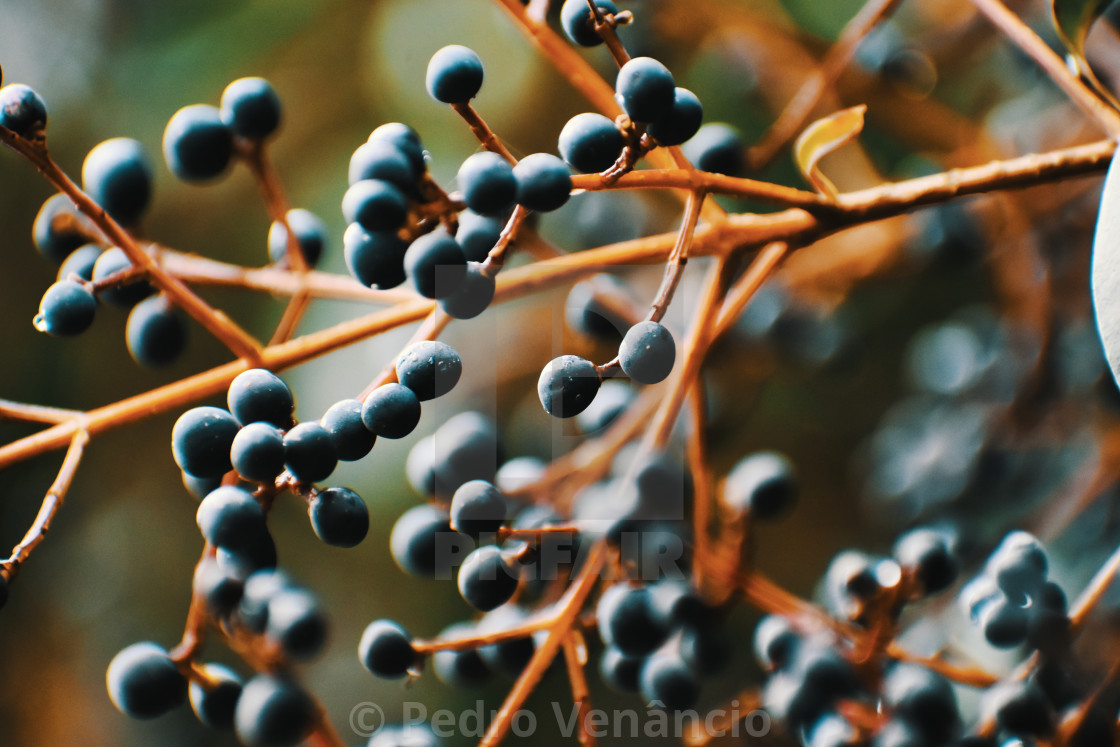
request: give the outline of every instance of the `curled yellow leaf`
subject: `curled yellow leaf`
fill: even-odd
[[[795,142],[794,151],[795,160],[805,179],[820,193],[834,200],[839,196],[835,185],[819,170],[819,160],[855,139],[863,129],[866,106],[862,104],[835,113],[817,121],[808,126]]]

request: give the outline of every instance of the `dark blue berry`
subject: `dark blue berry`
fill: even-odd
[[[458,488],[453,495],[450,507],[451,527],[469,536],[476,537],[494,534],[504,523],[507,510],[506,497],[492,484],[484,480],[471,480]]]
[[[754,653],[760,665],[766,670],[783,669],[793,661],[799,644],[799,637],[787,618],[779,615],[767,615],[761,619],[755,629],[753,640]]]
[[[177,111],[168,122],[163,135],[163,151],[166,163],[173,174],[184,181],[200,182],[218,178],[228,169],[233,153],[233,141],[231,131],[222,120],[221,113],[216,107],[200,104],[184,107]]]
[[[613,275],[599,274],[575,284],[569,292],[565,306],[565,319],[568,325],[578,332],[594,339],[618,344],[629,324],[620,312],[630,305],[626,286]]]
[[[257,368],[245,371],[233,379],[228,390],[227,403],[230,411],[237,420],[243,424],[260,421],[270,423],[283,430],[290,426],[294,403],[291,391],[283,381],[269,370]]]
[[[648,658],[642,667],[640,675],[640,689],[643,697],[650,703],[659,702],[667,710],[681,710],[691,708],[695,703],[699,694],[699,683],[695,674],[686,662],[678,655],[671,651],[662,651]]]
[[[349,184],[353,185],[364,180],[380,180],[392,184],[404,195],[409,195],[416,191],[416,179],[422,171],[418,172],[415,164],[403,150],[394,143],[383,140],[373,140],[359,146],[353,153],[349,162],[348,177]]]
[[[985,637],[990,644],[998,648],[1015,648],[1025,641],[1028,630],[1028,611],[1001,594],[985,604],[979,614],[979,621]]]
[[[222,730],[233,730],[235,710],[242,691],[242,680],[236,673],[221,664],[211,663],[201,666],[204,673],[217,682],[206,687],[198,681],[192,681],[189,686],[189,695],[191,706],[200,722],[211,728]]]
[[[234,134],[252,140],[263,140],[273,134],[279,127],[282,115],[282,110],[279,98],[271,84],[265,79],[258,77],[248,77],[235,80],[224,89],[220,103],[220,118]]]
[[[1032,598],[1032,603],[1028,610],[1027,640],[1030,646],[1050,655],[1060,657],[1060,653],[1071,643],[1071,622],[1068,616],[1067,600],[1061,588],[1053,582],[1047,582]]]
[[[72,275],[87,281],[92,280],[94,266],[102,251],[101,245],[90,243],[78,247],[67,256],[60,266],[57,275],[57,280],[70,279]]]
[[[440,299],[453,295],[462,285],[466,272],[466,259],[462,250],[452,237],[443,231],[438,230],[418,238],[412,242],[404,256],[404,269],[419,294],[427,298]]]
[[[314,700],[297,684],[278,675],[261,674],[250,680],[244,685],[235,710],[235,730],[240,741],[250,747],[286,747],[298,744],[314,730],[318,715]]]
[[[93,294],[86,285],[70,280],[61,280],[51,285],[44,294],[39,305],[39,313],[33,318],[33,325],[40,331],[56,336],[72,336],[82,333],[91,326],[97,309],[97,302]]]
[[[364,630],[359,645],[359,659],[366,669],[378,677],[387,678],[400,678],[405,676],[410,668],[416,664],[419,658],[408,634],[400,625],[390,620],[382,619],[371,622]]]
[[[470,210],[464,210],[459,216],[459,222],[455,237],[468,261],[483,262],[498,241],[505,224],[504,220],[489,216],[484,216]]]
[[[328,240],[326,227],[322,220],[312,212],[301,208],[295,208],[288,211],[286,215],[287,222],[295,236],[298,246],[308,267],[313,268],[318,264]],[[267,240],[270,260],[277,263],[286,256],[288,251],[288,232],[283,223],[275,220],[270,227]]]
[[[1032,595],[1045,583],[1049,565],[1045,549],[1038,540],[1027,532],[1017,531],[1007,535],[988,560],[985,572],[994,579],[1002,591],[1013,596]]]
[[[238,610],[239,619],[247,628],[256,633],[261,633],[267,628],[270,600],[286,590],[294,588],[290,579],[285,572],[273,569],[264,569],[251,573],[246,577]]]
[[[684,578],[667,578],[649,586],[654,613],[666,627],[675,628],[688,624],[693,625],[704,623],[712,617],[713,611],[703,602],[694,588]]]
[[[1023,736],[1046,736],[1054,729],[1055,714],[1042,688],[1033,680],[1019,680],[1000,684],[991,688],[985,693],[981,702],[981,710],[986,718],[994,718],[1001,728],[1013,734]]]
[[[49,260],[61,263],[73,251],[90,241],[97,231],[87,217],[80,213],[68,197],[60,193],[51,196],[43,203],[34,220],[32,230],[33,242],[40,253]]]
[[[483,81],[483,66],[479,57],[473,50],[461,45],[450,45],[442,48],[433,55],[428,64],[426,76],[426,87],[430,96],[438,102],[450,104],[459,104],[466,103],[478,93]]]
[[[450,498],[458,487],[471,480],[478,479],[493,482],[498,464],[503,460],[502,447],[496,425],[492,419],[477,412],[467,411],[451,417],[434,434],[432,449],[434,461],[434,491],[436,495]]]
[[[732,640],[724,626],[716,622],[709,620],[682,626],[677,647],[680,656],[698,676],[709,676],[724,670],[730,663],[733,652]]]
[[[675,360],[676,349],[674,340],[669,330],[659,323],[651,321],[642,321],[632,326],[625,335],[619,349],[619,359],[622,369],[633,381],[643,384],[655,384],[665,379],[672,370]]]
[[[359,223],[352,223],[347,228],[343,236],[344,256],[349,272],[363,285],[382,290],[397,287],[407,279],[403,260],[410,245],[393,232],[367,232]]]
[[[894,547],[893,555],[902,567],[912,572],[925,594],[935,593],[949,587],[956,580],[959,570],[959,565],[952,551],[950,538],[943,532],[932,529],[918,528],[908,532],[898,539]]]
[[[471,155],[463,162],[457,174],[457,182],[462,193],[464,201],[470,209],[482,215],[499,216],[506,214],[514,203],[518,189],[518,182],[514,175],[513,167],[501,156],[488,150]]]
[[[378,387],[368,395],[361,408],[361,420],[364,426],[370,433],[393,439],[403,438],[412,432],[420,420],[421,410],[420,401],[412,389],[399,383],[387,383]]]
[[[390,551],[398,566],[411,575],[426,578],[450,579],[454,568],[460,564],[470,545],[469,538],[451,529],[447,512],[431,504],[422,504],[410,509],[400,516],[393,526],[390,537]]]
[[[270,533],[266,530],[261,532],[250,539],[246,545],[237,549],[218,547],[215,558],[219,566],[225,573],[241,578],[247,578],[252,575],[263,570],[275,569],[278,561],[275,543]]]
[[[466,268],[466,273],[458,290],[449,296],[440,300],[440,305],[449,316],[458,319],[470,319],[479,315],[488,308],[494,297],[496,286],[494,278],[484,273],[480,263],[468,261]]]
[[[318,423],[304,422],[295,426],[285,433],[284,438],[285,462],[287,469],[297,481],[310,483],[326,479],[337,465],[337,453],[330,433]]]
[[[516,181],[516,202],[529,209],[539,211],[552,211],[562,206],[568,201],[572,187],[572,182],[569,167],[560,159],[548,153],[536,153],[522,158],[513,169],[513,175]]]
[[[512,678],[518,677],[528,664],[533,655],[535,648],[534,642],[531,636],[516,638],[497,643],[479,647],[478,652],[491,670]],[[513,605],[504,605],[483,616],[477,625],[479,633],[497,632],[511,629],[525,623],[528,615],[523,608]]]
[[[643,586],[633,586],[620,582],[609,588],[600,598],[596,608],[596,617],[601,638],[606,644],[615,646],[624,653],[631,656],[642,656],[650,653],[663,643],[669,632],[668,628],[657,612],[648,588]]]
[[[711,123],[700,128],[695,135],[683,145],[683,153],[699,170],[734,176],[740,176],[745,172],[744,141],[739,131],[729,125],[721,123]]]
[[[583,412],[595,397],[601,382],[600,375],[595,365],[585,359],[572,355],[565,355],[554,359],[544,367],[538,381],[538,394],[545,411],[552,416],[563,418],[571,417]]]
[[[604,682],[614,690],[624,693],[637,693],[640,686],[640,675],[642,667],[645,662],[645,657],[639,656],[628,656],[613,646],[606,646],[601,655],[599,665],[600,674]]]
[[[342,201],[342,212],[348,223],[357,222],[368,231],[394,231],[404,224],[408,211],[408,202],[404,195],[396,186],[380,179],[365,179],[355,183],[347,189]]]
[[[603,43],[603,38],[595,31],[594,22],[594,16],[586,0],[565,0],[561,10],[561,25],[566,35],[576,44],[586,47],[593,47]],[[597,0],[595,4],[603,15],[618,13],[617,5],[609,0]]]
[[[183,471],[200,478],[220,477],[231,469],[230,449],[240,425],[230,412],[216,407],[203,406],[190,409],[178,418],[172,429],[172,451],[176,463]]]
[[[200,503],[196,513],[196,521],[203,536],[210,544],[235,550],[245,547],[256,537],[265,532],[265,515],[258,502],[248,491],[236,486],[222,486],[212,492]]]
[[[140,301],[155,292],[155,288],[146,280],[137,280],[133,279],[118,287],[106,288],[99,291],[99,298],[111,304],[124,308],[130,308]],[[112,247],[103,252],[95,262],[93,272],[93,282],[101,282],[118,273],[128,270],[134,267],[122,248]]]
[[[169,656],[166,650],[152,642],[139,642],[131,645],[120,651],[111,661],[108,668],[106,678],[109,695],[114,705],[125,714],[135,719],[151,719],[164,714],[183,703],[187,696],[187,681]]]
[[[421,341],[411,345],[402,352],[396,364],[396,371],[399,382],[413,391],[421,402],[427,401],[444,395],[451,391],[460,378],[462,371],[462,363],[459,355],[451,346],[439,341]]]
[[[272,424],[258,421],[242,427],[233,440],[230,451],[231,463],[240,475],[247,480],[271,484],[284,469],[285,457],[283,433]]]
[[[486,663],[476,649],[468,648],[460,650],[445,649],[435,652],[432,657],[433,669],[441,681],[455,688],[467,689],[481,686],[490,679],[491,673]],[[445,628],[439,635],[440,640],[447,640],[471,636],[475,631],[474,625],[467,623],[458,623]]]
[[[221,617],[227,616],[238,607],[243,593],[243,579],[225,572],[215,559],[205,558],[197,565],[193,578],[193,591],[201,596],[211,614]]]
[[[327,635],[327,623],[317,599],[307,591],[295,589],[286,589],[272,596],[268,602],[268,608],[266,634],[269,638],[279,644],[285,655],[296,660],[308,660],[319,654],[325,643]]]
[[[151,367],[165,366],[175,361],[187,346],[188,328],[185,314],[172,303],[167,296],[160,294],[141,301],[130,311],[126,326],[126,341],[129,352],[139,364]]]
[[[331,406],[319,421],[331,436],[338,459],[344,461],[356,461],[367,455],[374,445],[376,436],[364,427],[362,419],[362,403],[356,399],[346,399],[338,402]]]
[[[674,103],[675,83],[672,74],[661,62],[649,57],[635,57],[626,62],[619,70],[615,86],[616,93],[615,98],[632,121],[639,122],[653,122],[670,111]]]
[[[495,546],[489,545],[474,549],[464,560],[458,571],[458,587],[463,599],[476,609],[483,611],[490,611],[510,600],[516,590],[519,582],[519,566],[517,561]]]
[[[342,487],[330,487],[317,493],[309,505],[309,514],[312,527],[318,537],[328,545],[347,548],[356,546],[365,538],[369,527],[369,516],[367,506],[359,495],[350,489]]]
[[[761,451],[747,456],[738,462],[729,474],[724,484],[723,499],[725,504],[738,511],[749,511],[752,516],[765,520],[773,518],[789,510],[796,499],[798,488],[792,464],[784,455],[771,451]]]
[[[680,145],[694,136],[700,128],[703,117],[703,108],[697,96],[687,89],[676,86],[672,106],[663,114],[647,126],[647,133],[663,146],[673,146]]]
[[[884,702],[894,716],[900,717],[915,727],[932,743],[943,744],[956,735],[960,722],[960,718],[955,695],[949,681],[942,676],[922,666],[898,662],[890,669],[883,683],[882,690]]]
[[[181,471],[181,477],[183,485],[194,498],[201,500],[212,491],[220,487],[222,480],[221,476],[205,478],[196,477],[184,471]]]
[[[564,125],[559,136],[558,147],[561,157],[576,170],[585,173],[601,172],[611,167],[620,155],[624,144],[623,138],[613,121],[602,115],[594,113],[581,113],[572,118]]]
[[[368,138],[367,143],[386,142],[395,146],[407,157],[412,168],[414,176],[419,177],[427,170],[423,146],[420,136],[413,128],[405,124],[397,122],[390,122],[379,126],[373,130]]]
[[[140,143],[134,139],[120,137],[104,141],[93,148],[84,160],[81,173],[83,190],[115,220],[126,225],[132,224],[142,216],[151,199],[153,174],[148,157]]]
[[[540,480],[545,474],[547,470],[547,464],[539,458],[530,456],[522,456],[505,461],[498,469],[494,478],[494,485],[507,494],[516,491]]]
[[[48,120],[45,102],[32,88],[22,84],[9,84],[0,89],[0,125],[26,139],[35,139],[44,135]]]

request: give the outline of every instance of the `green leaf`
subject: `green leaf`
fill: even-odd
[[[1091,26],[1111,2],[1111,0],[1051,0],[1052,12],[1056,30],[1070,51],[1076,58],[1079,66],[1088,67],[1084,61],[1084,46]]]
[[[1120,383],[1120,158],[1114,157],[1105,179],[1093,245],[1091,273],[1091,287],[1098,331],[1114,378]]]
[[[799,137],[794,146],[794,157],[805,179],[811,183],[819,193],[835,200],[838,194],[834,184],[819,170],[819,161],[829,154],[855,139],[863,129],[866,105],[859,105],[835,113],[809,125]]]

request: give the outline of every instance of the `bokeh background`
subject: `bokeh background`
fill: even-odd
[[[749,450],[772,447],[790,453],[804,482],[799,509],[760,535],[760,564],[775,580],[810,596],[832,555],[847,546],[885,553],[899,529],[922,520],[954,522],[973,561],[1006,527],[1053,528],[1056,576],[1075,591],[1117,540],[1116,497],[1080,500],[1107,455],[1117,400],[1093,330],[1087,287],[1088,254],[1100,178],[917,214],[843,234],[796,255],[713,356],[709,372],[712,460],[718,476]],[[480,53],[488,76],[475,106],[517,154],[554,151],[560,126],[588,106],[528,44],[495,5],[484,0],[201,0],[161,3],[127,0],[0,0],[0,59],[5,81],[31,84],[48,102],[51,153],[75,177],[87,150],[105,138],[129,135],[145,145],[156,167],[155,198],[143,232],[168,246],[250,266],[266,263],[267,217],[244,169],[208,187],[178,184],[161,161],[160,140],[166,120],[182,105],[217,102],[226,83],[247,74],[268,77],[282,98],[286,119],[271,152],[293,205],[311,209],[327,222],[333,240],[320,268],[343,273],[341,202],[350,152],[384,121],[405,121],[421,132],[435,178],[446,186],[477,144],[456,115],[428,98],[422,85],[428,57],[445,43],[467,44]],[[135,641],[178,642],[201,539],[168,447],[173,412],[99,436],[92,443],[53,531],[22,572],[0,622],[0,745],[234,745],[199,725],[187,708],[150,723],[135,723],[114,710],[105,692],[104,669],[117,650]],[[388,535],[396,516],[418,501],[404,479],[408,447],[456,412],[474,408],[497,418],[511,456],[555,457],[577,440],[541,412],[533,387],[542,364],[563,350],[606,361],[612,350],[562,328],[565,288],[451,326],[446,338],[462,352],[467,375],[452,395],[426,406],[420,429],[403,442],[380,443],[364,461],[341,465],[329,482],[351,486],[367,499],[373,521],[368,539],[352,551],[326,547],[315,538],[297,501],[281,500],[272,521],[283,567],[321,596],[333,623],[328,653],[302,671],[346,738],[357,745],[346,716],[359,701],[377,701],[393,719],[406,699],[452,709],[499,704],[510,682],[497,680],[476,692],[455,692],[428,674],[407,688],[369,676],[354,656],[361,630],[371,618],[392,617],[423,637],[470,613],[450,583],[407,578],[388,555]],[[826,172],[844,189],[1099,138],[1025,57],[1013,51],[961,0],[905,2],[893,22],[869,38],[818,113],[868,102],[868,127],[856,146],[826,162]],[[620,34],[633,53],[660,57],[703,102],[707,120],[733,123],[750,143],[758,138],[861,4],[858,0],[632,1],[637,21]],[[188,355],[166,370],[142,370],[127,356],[123,311],[102,307],[92,330],[77,339],[50,339],[29,324],[55,270],[31,245],[31,222],[50,189],[26,162],[0,151],[1,398],[81,409],[99,406],[224,362],[228,354],[194,325]],[[674,227],[680,204],[663,194],[583,195],[541,224],[541,234],[569,252]],[[332,402],[359,392],[408,338],[406,328],[286,372],[301,418],[317,418]],[[62,457],[56,452],[7,468],[0,479],[0,545],[13,546],[29,525]],[[729,673],[705,685],[704,703],[717,704],[759,677],[749,656],[749,631],[757,613],[741,608],[730,619],[738,649]],[[262,337],[280,316],[282,301],[246,291],[204,289],[204,295]],[[545,728],[536,742],[558,742],[550,703],[568,698],[564,677],[553,673],[532,701]],[[318,329],[369,310],[357,303],[316,302],[300,330]],[[1106,22],[1091,37],[1091,55],[1108,81],[1118,68],[1116,34]],[[957,630],[959,612],[945,604],[917,610],[915,627]],[[683,327],[704,262],[694,262],[668,323]],[[638,299],[651,297],[657,268],[619,268]],[[640,699],[609,694],[592,673],[596,707],[642,709]],[[1045,2],[1016,5],[1049,40]],[[787,152],[764,175],[801,186]],[[4,442],[32,433],[31,426],[0,421]],[[611,59],[600,49],[585,52],[596,68],[613,77]],[[206,658],[243,667],[213,641]],[[1010,660],[979,651],[997,669]],[[767,208],[727,201],[734,210]]]

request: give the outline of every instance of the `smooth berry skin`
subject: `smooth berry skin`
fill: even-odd
[[[458,226],[455,236],[455,240],[460,246],[467,260],[474,262],[483,262],[497,243],[504,226],[504,221],[498,218],[481,215],[469,209],[460,213]]]
[[[222,119],[220,111],[216,107],[200,104],[185,107],[177,111],[168,122],[163,135],[163,154],[168,167],[175,176],[186,182],[206,182],[222,176],[229,166],[233,155],[233,135]]]
[[[559,418],[573,417],[583,411],[593,400],[601,383],[600,375],[594,364],[582,358],[572,355],[564,355],[552,360],[542,371],[538,381],[538,395],[546,413]]]
[[[418,293],[427,298],[438,299],[446,298],[457,292],[463,283],[466,272],[466,259],[461,248],[449,234],[437,230],[414,240],[404,255],[404,269]]]
[[[390,620],[382,619],[371,622],[364,630],[359,645],[359,659],[365,668],[376,676],[387,679],[398,679],[407,675],[409,669],[416,664],[419,658],[411,642],[411,637],[400,625]]]
[[[360,544],[367,534],[369,527],[369,515],[367,505],[356,492],[344,487],[330,487],[317,493],[309,505],[309,515],[312,529],[323,542],[334,547],[349,548]]]
[[[516,202],[526,208],[542,212],[556,210],[568,201],[572,187],[572,182],[569,167],[560,158],[546,153],[536,153],[527,156],[519,161],[512,172],[516,182]]]
[[[507,640],[499,643],[482,646],[477,649],[480,655],[491,670],[513,679],[518,677],[528,664],[534,653],[536,647],[532,636]],[[495,632],[510,629],[524,623],[528,616],[527,611],[514,605],[505,605],[483,616],[477,623],[479,632]]]
[[[512,207],[517,193],[518,183],[514,176],[513,167],[501,156],[490,151],[483,151],[467,158],[462,164],[457,174],[457,182],[462,193],[464,201],[471,210],[483,215],[497,216],[506,213]]]
[[[450,507],[451,526],[458,531],[475,538],[496,533],[504,523],[507,510],[506,498],[493,484],[484,480],[472,480],[459,487],[454,493]]]
[[[314,728],[317,717],[315,702],[297,684],[281,677],[262,674],[251,679],[244,685],[235,710],[234,721],[236,733],[241,742],[252,747],[289,747],[300,743]]]
[[[788,458],[778,452],[761,451],[747,456],[735,465],[724,483],[723,500],[725,504],[737,511],[749,511],[752,516],[764,520],[772,519],[789,511],[796,500],[798,489],[794,468]]]
[[[50,196],[40,207],[32,226],[32,239],[38,251],[47,259],[57,263],[63,261],[75,250],[89,242],[89,237],[95,230],[89,220],[79,211],[65,194],[60,193]]]
[[[390,537],[390,548],[392,556],[399,567],[412,576],[434,579],[450,579],[454,568],[460,563],[469,545],[469,540],[462,534],[451,529],[447,512],[431,504],[425,503],[410,509],[400,516],[393,526]]]
[[[457,383],[462,373],[462,364],[460,356],[451,346],[439,341],[422,341],[413,344],[404,350],[396,364],[397,377],[399,382],[413,391],[421,402],[430,400],[444,395],[451,391]]]
[[[410,434],[419,422],[421,414],[421,402],[411,388],[395,382],[381,385],[368,395],[361,407],[361,421],[365,428],[372,434],[392,439],[402,438]]]
[[[1033,595],[1045,583],[1049,564],[1045,549],[1039,541],[1027,532],[1017,531],[1006,536],[990,557],[986,565],[986,572],[995,579],[1000,589],[1010,596]]]
[[[330,433],[318,423],[304,422],[295,426],[284,434],[285,463],[288,470],[297,481],[307,483],[317,482],[326,479],[337,465],[337,454]]]
[[[654,384],[663,381],[670,373],[675,362],[676,350],[674,339],[668,329],[659,323],[651,321],[642,321],[632,326],[625,335],[619,349],[619,360],[623,371],[634,381],[641,384]]]
[[[477,317],[487,309],[492,301],[496,290],[496,284],[494,278],[484,274],[481,263],[469,261],[466,268],[466,273],[459,289],[451,295],[439,301],[440,305],[447,314],[454,318],[463,320]]]
[[[402,153],[406,156],[412,168],[414,177],[419,177],[424,174],[427,169],[422,141],[416,130],[406,124],[398,122],[390,122],[379,126],[372,131],[367,140],[368,143],[383,142],[394,145]]]
[[[278,570],[260,570],[252,573],[245,579],[242,597],[238,609],[239,621],[256,634],[265,631],[268,619],[269,602],[282,592],[294,588],[290,579],[285,572]]]
[[[237,550],[247,546],[265,530],[265,515],[258,502],[248,491],[236,486],[222,486],[212,492],[200,503],[196,513],[196,521],[203,536],[211,545]]]
[[[447,104],[464,104],[477,95],[483,82],[484,72],[482,62],[476,53],[467,47],[459,45],[449,45],[438,50],[429,61],[426,74],[426,87],[429,94],[435,101]]]
[[[102,251],[99,245],[90,243],[80,246],[71,252],[63,261],[59,268],[56,279],[61,280],[70,279],[71,275],[75,275],[84,280],[88,281],[92,280],[94,266]]]
[[[283,437],[283,433],[272,424],[258,421],[242,427],[233,440],[230,451],[232,465],[242,477],[248,480],[271,484],[284,469],[285,455]]]
[[[883,701],[893,715],[902,718],[919,729],[933,743],[946,743],[956,734],[960,721],[956,698],[951,685],[944,677],[922,666],[898,662],[889,670],[882,686]]]
[[[673,106],[676,86],[672,74],[661,62],[649,57],[635,57],[626,62],[618,72],[615,86],[616,94],[615,98],[632,121],[639,122],[653,122],[670,111]]]
[[[738,130],[724,123],[711,123],[700,128],[695,135],[683,145],[683,154],[700,170],[732,176],[742,176],[746,170],[744,154],[745,143],[741,134]]]
[[[325,223],[312,212],[301,208],[295,208],[288,211],[286,215],[287,222],[295,236],[297,244],[307,266],[312,269],[318,264],[328,240],[328,235]],[[288,232],[283,223],[275,220],[270,227],[267,240],[270,261],[278,262],[288,255]]]
[[[201,666],[206,674],[218,682],[211,687],[204,687],[200,682],[192,681],[189,686],[189,697],[192,708],[200,722],[211,728],[221,730],[232,730],[234,725],[234,716],[237,703],[242,691],[242,680],[236,673],[221,664],[210,663]]]
[[[43,135],[47,125],[47,110],[44,100],[31,88],[22,84],[9,84],[0,89],[0,125],[26,139],[34,139]]]
[[[998,597],[986,603],[979,613],[979,621],[986,639],[994,647],[1004,649],[1012,649],[1022,644],[1027,639],[1029,619],[1027,610],[1012,602],[1006,596],[1000,595]]]
[[[792,662],[796,654],[800,639],[791,624],[785,617],[778,615],[767,615],[761,619],[756,627],[753,638],[753,647],[756,659],[763,668],[769,671],[785,668]]]
[[[641,670],[639,683],[642,696],[649,702],[659,701],[666,709],[677,710],[691,708],[695,703],[699,694],[699,685],[696,676],[685,661],[677,654],[668,651],[659,653],[647,659]]]
[[[99,292],[100,299],[110,304],[123,308],[130,308],[142,300],[155,292],[155,288],[146,280],[132,280],[124,285],[113,288],[107,288]],[[99,282],[117,273],[131,269],[133,265],[123,250],[118,247],[112,247],[103,251],[95,263],[93,270],[93,282]]]
[[[149,160],[141,144],[134,139],[120,137],[107,140],[96,145],[85,158],[81,173],[83,190],[120,224],[131,225],[141,217],[149,204],[152,192],[153,171]]]
[[[502,448],[496,424],[491,418],[474,411],[465,411],[449,418],[435,433],[432,450],[434,462],[434,480],[433,487],[436,495],[450,499],[456,489],[463,484],[474,479],[482,479],[493,482],[498,465],[502,460]]]
[[[265,570],[275,569],[278,561],[275,543],[270,533],[266,530],[250,539],[246,546],[236,550],[219,547],[215,557],[219,567],[227,574],[240,578],[246,578],[255,573]]]
[[[595,113],[581,113],[570,119],[563,127],[558,140],[558,150],[563,159],[579,172],[590,173],[601,172],[613,166],[624,146],[624,140],[613,121],[602,115]]]
[[[387,182],[395,186],[406,196],[415,192],[417,178],[423,171],[418,172],[415,163],[404,150],[395,144],[385,140],[374,140],[360,145],[352,154],[348,169],[348,181],[351,186],[363,180],[375,179]]]
[[[663,643],[670,631],[656,611],[651,595],[647,587],[632,587],[625,583],[618,583],[608,589],[600,598],[596,608],[596,617],[601,638],[606,644],[615,646],[627,656],[646,656]]]
[[[508,601],[516,591],[519,581],[519,568],[517,562],[496,546],[489,545],[476,548],[464,560],[458,571],[458,588],[463,599],[475,609],[486,612],[495,609]]]
[[[172,451],[176,464],[185,472],[197,478],[219,478],[231,469],[230,448],[240,426],[232,414],[220,408],[204,406],[190,409],[178,418],[172,429]]]
[[[613,646],[606,646],[601,655],[599,665],[600,674],[603,680],[611,689],[623,693],[635,693],[639,691],[641,669],[645,662],[645,657],[638,657],[628,656]]]
[[[1042,736],[1050,734],[1053,730],[1055,718],[1054,711],[1042,688],[1033,679],[1002,683],[991,688],[985,693],[981,702],[981,712],[986,717],[995,719],[999,726],[1007,731],[1020,736]]]
[[[944,590],[953,584],[959,573],[959,565],[951,550],[949,538],[943,533],[932,529],[920,528],[909,531],[900,537],[894,547],[893,555],[902,567],[912,572],[925,594],[931,594]]]
[[[450,650],[437,651],[432,656],[433,669],[439,679],[450,686],[463,689],[477,687],[487,682],[491,676],[491,672],[477,649],[465,649],[460,651]],[[444,629],[439,635],[439,639],[452,639],[468,636],[476,632],[474,625],[467,623],[456,623]]]
[[[265,632],[267,637],[279,644],[285,654],[295,660],[304,661],[312,659],[321,652],[327,637],[327,623],[318,600],[309,592],[299,589],[285,589],[272,596],[268,601],[267,622]]]
[[[97,300],[87,286],[71,280],[61,280],[48,287],[41,300],[38,313],[32,321],[36,329],[54,336],[74,336],[82,333],[91,326],[97,309]]]
[[[244,371],[232,380],[227,395],[227,403],[230,411],[239,423],[246,424],[259,421],[270,423],[283,430],[291,425],[294,402],[291,391],[283,381],[269,370],[257,368]]]
[[[205,558],[197,565],[192,581],[192,590],[204,600],[207,610],[213,615],[222,617],[227,616],[236,609],[240,602],[244,586],[242,578],[226,572],[219,564],[217,560],[212,558]]]
[[[112,702],[120,711],[133,718],[143,720],[151,719],[164,714],[183,703],[187,696],[187,682],[165,649],[151,642],[140,642],[129,646],[119,652],[110,663],[106,675],[107,688]]]
[[[584,47],[594,47],[603,43],[603,38],[594,29],[594,16],[591,11],[586,0],[565,0],[564,4],[561,9],[561,25],[565,33],[572,42]],[[617,5],[609,0],[597,0],[596,7],[605,15],[618,13]]]
[[[221,485],[221,477],[203,478],[198,478],[181,471],[181,477],[183,485],[193,497],[200,501],[208,494]]]
[[[155,368],[166,366],[174,362],[187,346],[188,328],[185,314],[170,302],[163,294],[146,298],[131,309],[127,320],[125,334],[128,351],[135,361],[144,366]]]
[[[693,92],[681,87],[675,87],[673,105],[663,114],[647,126],[647,133],[663,146],[678,146],[694,136],[701,126],[703,118],[703,108],[699,99]]]
[[[333,404],[322,417],[320,423],[331,436],[338,459],[344,461],[356,461],[367,455],[375,444],[376,436],[365,427],[362,421],[362,403],[356,399],[346,399]]]
[[[258,77],[248,77],[235,80],[224,89],[220,103],[220,117],[225,124],[235,135],[251,140],[262,141],[275,133],[279,127],[282,117],[282,109],[279,97],[270,83],[265,79]]]
[[[344,194],[342,202],[342,212],[348,223],[356,222],[369,232],[386,231],[394,231],[404,225],[408,212],[408,203],[403,193],[394,185],[380,179],[364,179],[353,184]]]
[[[343,235],[344,258],[349,271],[359,282],[368,287],[383,290],[400,286],[407,278],[404,265],[405,255],[410,246],[393,231],[369,232],[358,223],[351,223]]]

